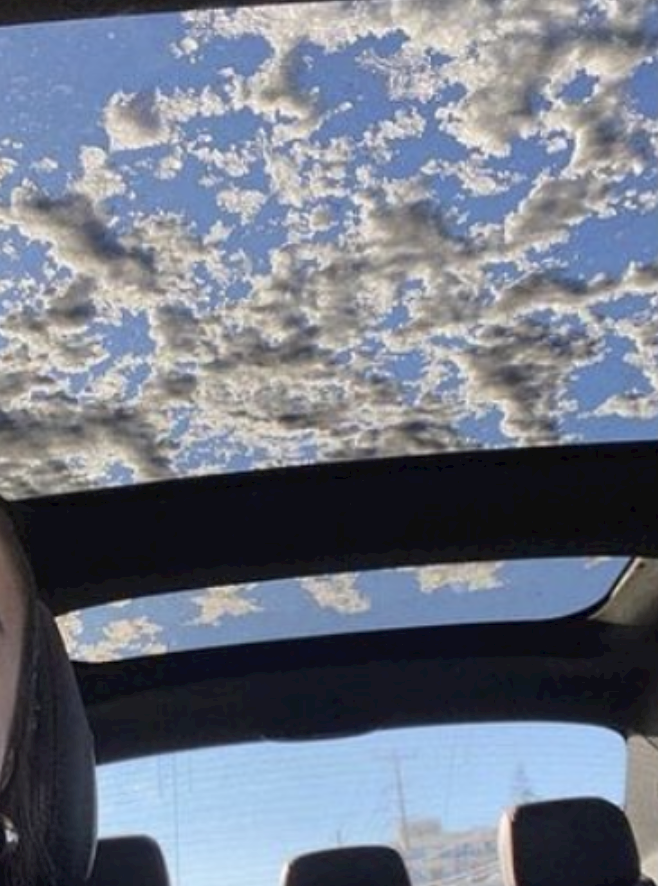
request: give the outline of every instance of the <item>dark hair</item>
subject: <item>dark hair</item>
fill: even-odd
[[[7,749],[0,773],[0,813],[12,822],[18,835],[18,845],[1,860],[3,880],[9,886],[31,886],[53,882],[52,866],[46,846],[46,834],[49,799],[43,795],[43,787],[35,777],[38,749],[38,692],[37,688],[39,615],[37,586],[31,566],[20,536],[20,519],[10,504],[0,497],[0,537],[5,544],[25,596],[26,613],[17,694]]]

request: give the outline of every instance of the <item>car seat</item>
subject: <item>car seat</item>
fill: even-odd
[[[282,886],[411,886],[408,873],[401,856],[391,847],[376,845],[365,845],[363,846],[341,847],[300,855],[287,864],[282,876]]]
[[[639,855],[630,825],[623,811],[604,799],[586,797],[524,804],[505,812],[501,818],[499,832],[499,855],[504,886],[609,886],[637,886],[641,879]]]
[[[33,733],[34,753],[29,761],[30,776],[34,781],[37,807],[29,811],[34,821],[43,822],[43,838],[50,869],[49,883],[53,886],[81,886],[92,867],[96,843],[96,788],[93,740],[75,675],[51,613],[43,603],[37,602],[34,623],[34,656],[30,678],[28,724]],[[0,884],[7,879],[7,869],[0,860]],[[21,852],[21,835],[19,831],[16,851]]]
[[[155,886],[171,886],[164,857],[156,841],[147,836],[121,836],[98,840],[95,863],[87,886]]]

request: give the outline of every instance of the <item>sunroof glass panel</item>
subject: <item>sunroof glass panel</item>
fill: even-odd
[[[72,657],[93,662],[194,649],[274,640],[409,627],[549,619],[580,611],[602,600],[625,565],[616,558],[587,558],[471,563],[337,575],[205,589],[123,601],[62,616],[58,621]]]
[[[653,437],[658,431],[657,250],[658,24],[654,2],[563,1],[546,8],[535,2],[398,2],[308,4],[7,29],[0,34],[3,95],[0,119],[0,359],[3,365],[0,458],[6,494],[18,496],[165,477],[338,459],[459,449]]]

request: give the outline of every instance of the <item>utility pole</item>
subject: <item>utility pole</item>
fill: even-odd
[[[396,752],[391,753],[391,760],[393,764],[395,776],[396,795],[400,826],[401,845],[404,852],[406,852],[410,849],[409,826],[406,798],[402,770],[401,760],[400,755]]]
[[[393,767],[393,772],[395,779],[395,797],[398,810],[398,817],[400,824],[400,843],[402,847],[402,851],[405,852],[410,848],[411,842],[409,838],[409,815],[407,811],[407,800],[402,772],[402,758],[397,751],[391,751],[391,753],[384,755],[385,759],[389,761]]]
[[[178,769],[178,762],[176,754],[171,754],[172,768],[173,803],[174,823],[174,843],[175,847],[174,858],[174,878],[175,886],[181,886],[180,873],[180,821],[179,798]]]
[[[519,804],[523,804],[536,801],[538,797],[532,786],[524,765],[521,761],[517,765],[512,780],[512,801],[515,805]]]
[[[408,813],[406,793],[403,776],[402,765],[403,760],[411,758],[411,755],[403,756],[397,751],[392,751],[387,753],[383,753],[381,757],[393,766],[395,796],[399,825],[399,832],[401,848],[404,853],[411,848],[411,834],[410,821]]]

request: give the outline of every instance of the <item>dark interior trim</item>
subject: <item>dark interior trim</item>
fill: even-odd
[[[76,665],[101,762],[188,747],[259,740],[299,740],[358,734],[378,729],[446,723],[504,720],[559,720],[604,725],[625,733],[631,728],[639,700],[651,682],[655,648],[652,632],[586,622],[573,623],[567,621],[532,625],[465,626],[319,638],[174,654],[99,665]]]
[[[20,503],[27,545],[44,598],[56,614],[116,600],[215,585],[393,567],[467,561],[597,555],[658,557],[658,523],[653,492],[658,486],[658,444],[648,442],[457,453],[326,464],[178,480],[29,499]]]
[[[305,2],[308,6],[308,0],[17,0],[10,2],[4,0],[0,6],[0,26],[16,25],[71,20],[91,19],[118,16],[156,14],[178,12],[200,9],[236,8],[236,7],[288,5]],[[313,0],[314,3],[330,2],[330,0]],[[366,3],[372,0],[361,0]]]

